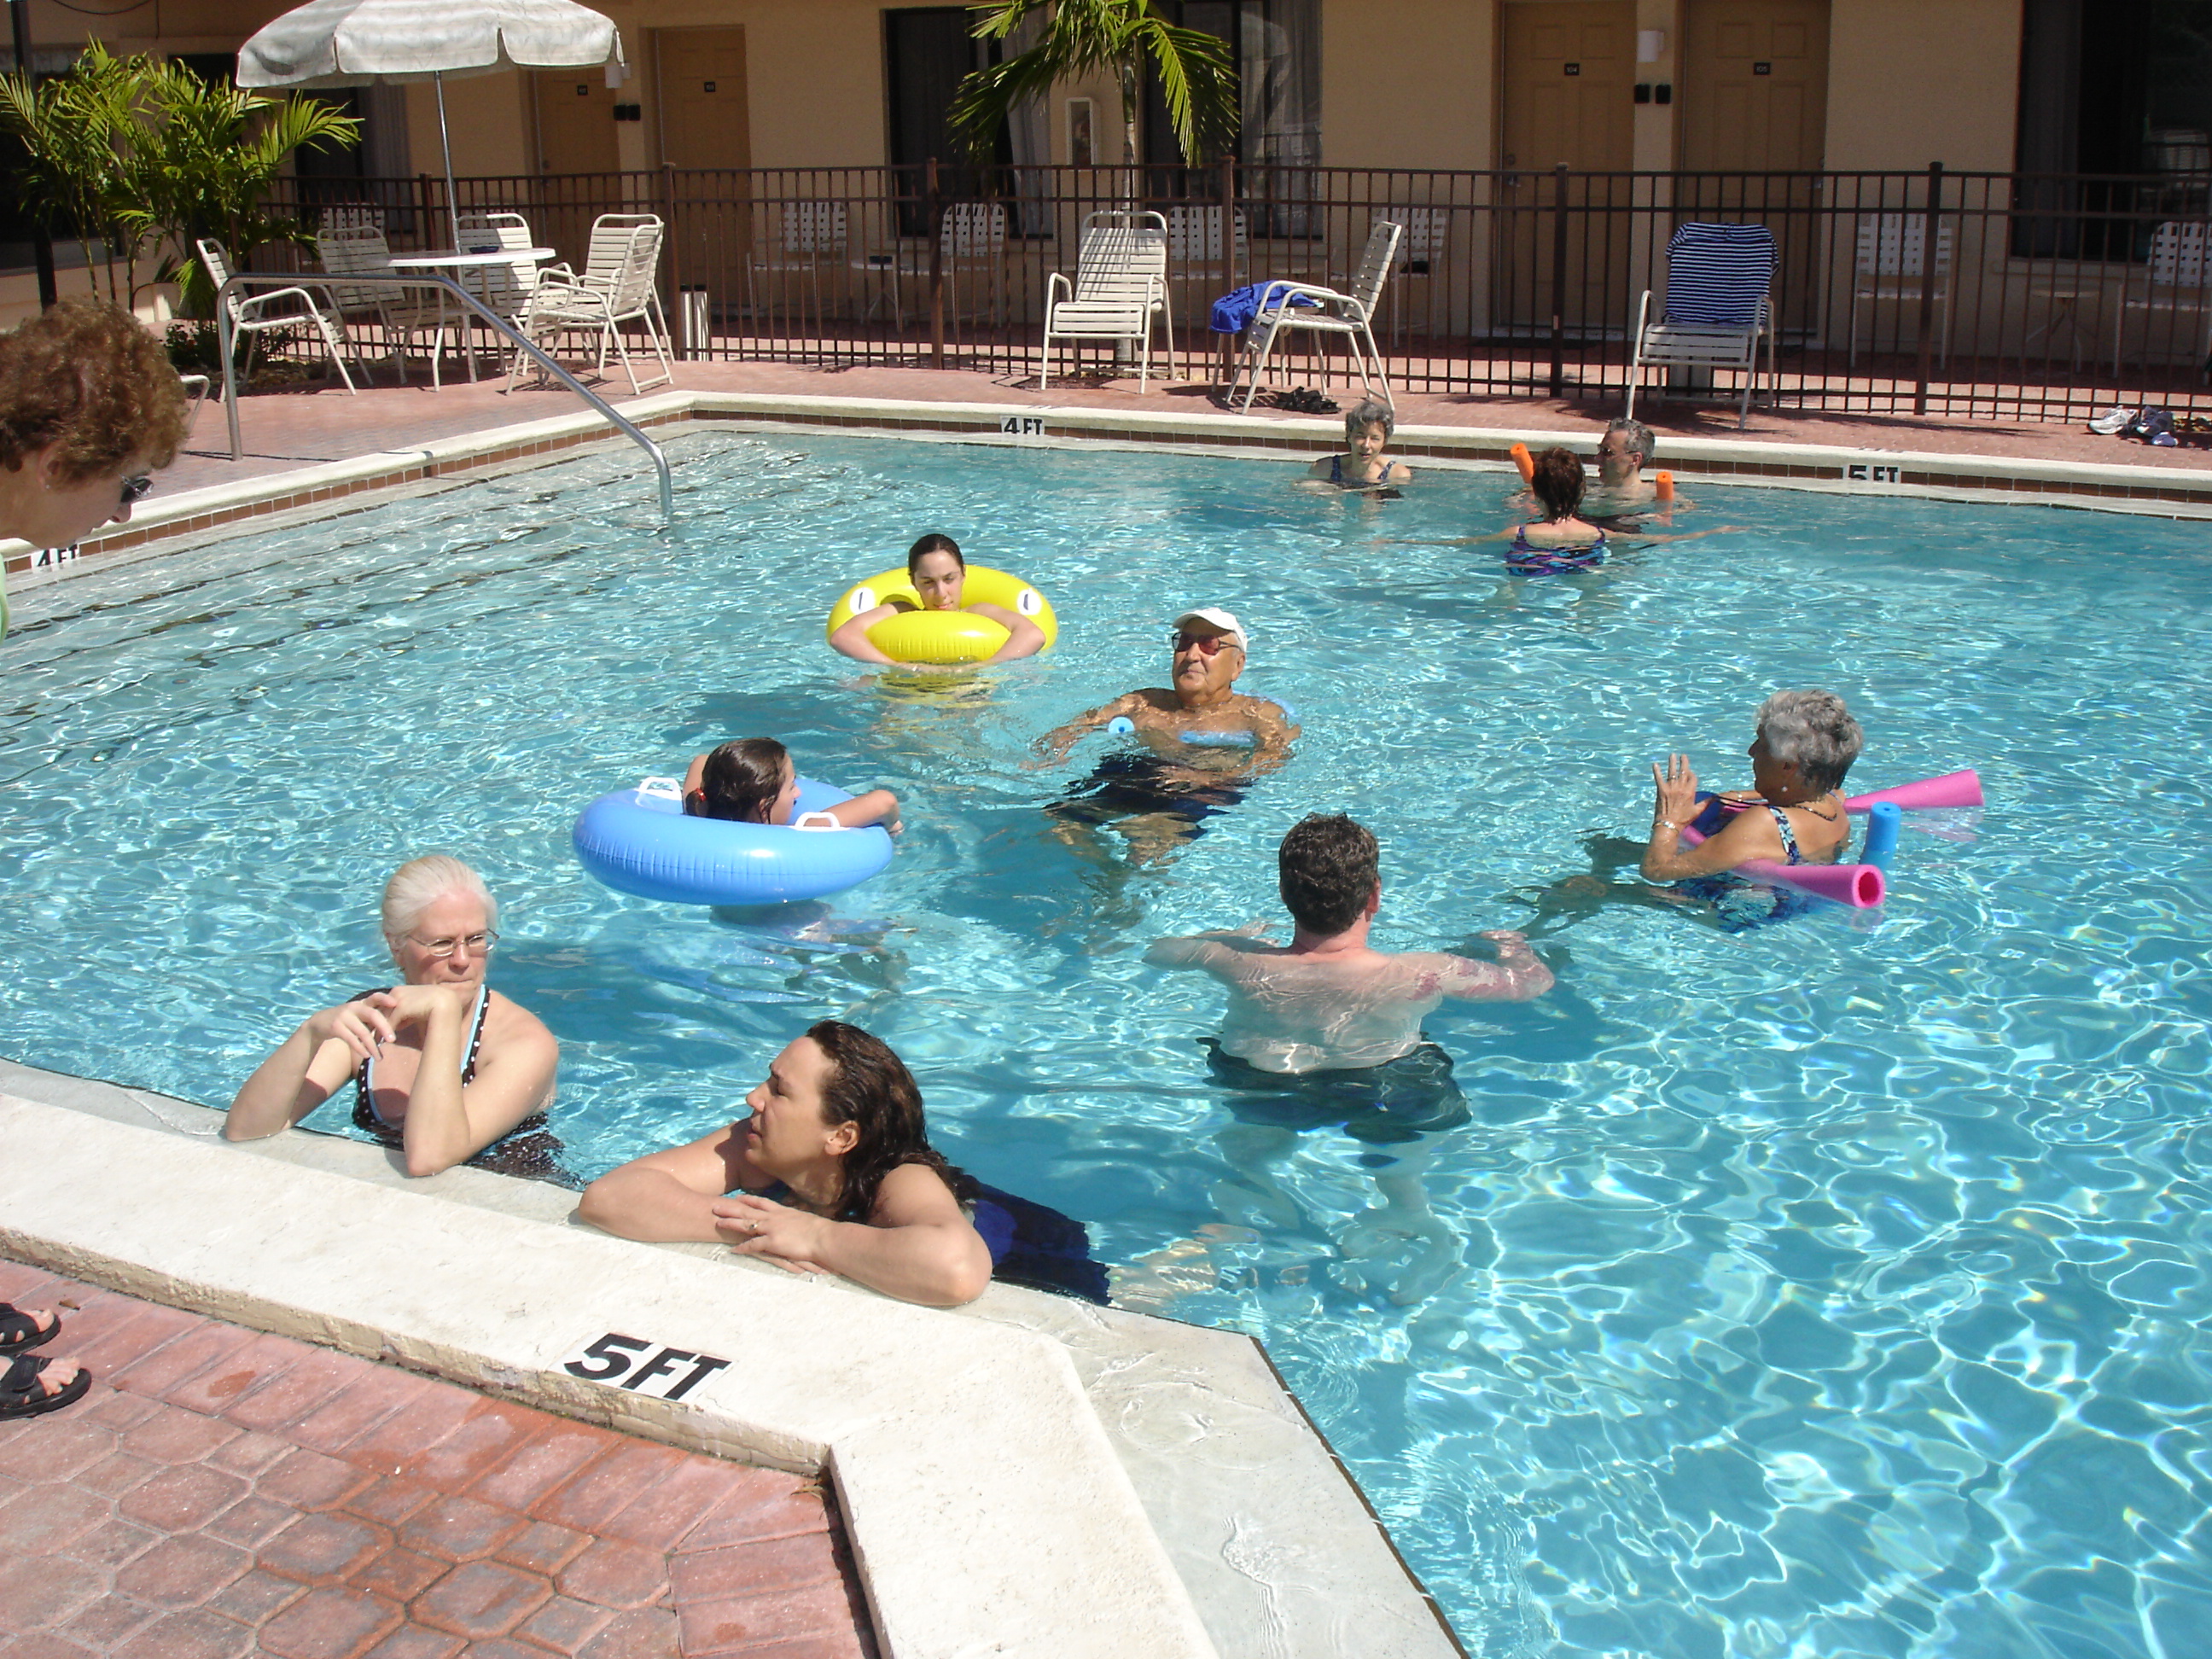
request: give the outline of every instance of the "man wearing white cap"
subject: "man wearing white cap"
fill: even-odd
[[[1279,703],[1233,690],[1249,655],[1249,633],[1232,611],[1212,606],[1187,610],[1175,619],[1169,635],[1171,685],[1136,690],[1079,716],[1039,739],[1037,748],[1052,761],[1062,760],[1082,736],[1103,727],[1136,737],[1145,749],[1109,755],[1085,782],[1048,809],[1059,819],[1097,826],[1113,824],[1142,858],[1157,858],[1198,833],[1201,819],[1240,800],[1243,784],[1282,765],[1298,732]]]

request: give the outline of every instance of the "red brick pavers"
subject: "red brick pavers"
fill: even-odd
[[[875,1652],[842,1537],[818,1489],[796,1477],[673,1450],[358,1358],[99,1291],[0,1259],[0,1300],[61,1310],[66,1329],[54,1351],[91,1365],[98,1380],[85,1400],[60,1413],[0,1425],[0,1659],[228,1659],[257,1653],[295,1659],[667,1659],[730,1654],[760,1659],[860,1659]]]

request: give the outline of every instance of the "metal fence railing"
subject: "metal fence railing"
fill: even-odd
[[[459,208],[520,210],[540,240],[580,264],[592,221],[602,212],[654,212],[667,222],[661,286],[683,353],[698,358],[956,367],[1020,377],[1036,374],[1048,276],[1073,270],[1085,214],[1135,203],[1169,217],[1172,319],[1178,349],[1226,380],[1225,337],[1207,330],[1209,302],[1229,289],[1276,277],[1345,287],[1374,222],[1395,218],[1406,230],[1376,321],[1394,385],[1408,392],[1614,401],[1626,394],[1629,334],[1641,290],[1663,288],[1667,238],[1684,221],[1761,222],[1775,233],[1782,407],[2065,420],[2119,401],[2212,414],[2212,174],[2132,179],[1978,173],[1698,173],[1437,171],[1258,167],[1106,168],[927,167],[660,171],[457,180]],[[294,180],[283,207],[313,223],[331,211],[380,217],[395,249],[443,243],[444,180]],[[1287,359],[1282,383],[1331,381],[1346,367],[1342,356]]]

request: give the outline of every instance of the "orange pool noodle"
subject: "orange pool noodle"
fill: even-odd
[[[1674,478],[1670,471],[1662,471],[1656,473],[1655,480],[1656,498],[1663,502],[1674,501],[1675,493]]]
[[[1511,446],[1509,453],[1524,483],[1532,483],[1534,468],[1533,459],[1525,443],[1516,442]]]

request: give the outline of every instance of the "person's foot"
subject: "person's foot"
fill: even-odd
[[[90,1387],[91,1375],[75,1362],[18,1354],[0,1374],[0,1420],[33,1416],[60,1409],[81,1398]]]
[[[39,1309],[18,1309],[10,1304],[0,1302],[0,1355],[23,1352],[43,1345],[58,1333],[61,1325],[58,1316],[50,1310]]]

